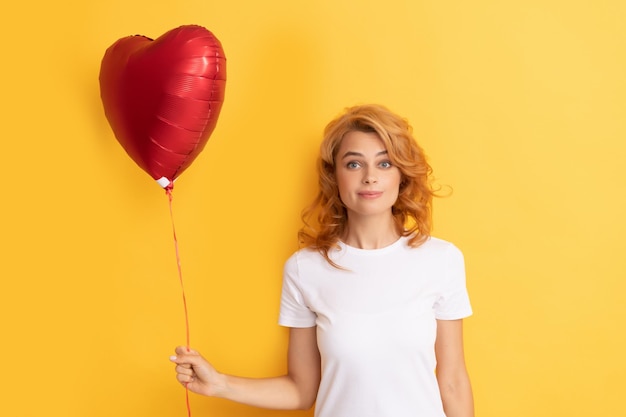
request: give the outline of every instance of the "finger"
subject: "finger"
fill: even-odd
[[[181,356],[170,356],[169,358],[171,362],[175,363],[177,365],[184,366],[190,368],[192,367],[192,363],[189,359],[189,357]]]
[[[198,355],[198,352],[188,347],[183,346],[180,346],[176,347],[175,351],[178,356],[185,355],[185,354]]]
[[[189,375],[193,375],[194,374],[193,367],[192,369],[190,365],[177,365],[175,369],[175,370],[177,374]]]
[[[188,352],[184,351],[180,351],[187,348],[181,347],[176,349],[177,355],[171,356],[169,357],[170,361],[175,362],[173,363],[180,364],[187,363],[192,365],[196,365],[202,362],[203,360],[202,356],[198,353],[192,350]]]
[[[193,375],[191,375],[177,374],[176,378],[181,384],[185,385],[194,381],[195,379]]]

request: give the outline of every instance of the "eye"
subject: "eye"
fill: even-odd
[[[356,161],[351,161],[347,163],[346,166],[349,169],[356,169],[360,167],[360,163]]]
[[[385,161],[381,161],[379,165],[380,166],[385,169],[390,168],[392,167],[392,163],[390,161],[386,160]]]

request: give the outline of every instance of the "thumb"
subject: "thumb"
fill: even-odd
[[[175,353],[180,356],[185,355],[198,355],[200,354],[196,351],[187,346],[179,346],[175,348]]]
[[[180,346],[175,349],[176,355],[170,356],[170,360],[176,363],[191,362],[195,362],[196,359],[200,359],[201,355],[196,351],[192,349],[185,347]]]

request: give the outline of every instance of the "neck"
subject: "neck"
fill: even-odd
[[[396,241],[401,235],[394,221],[393,217],[390,215],[385,217],[359,218],[360,219],[349,218],[346,230],[342,240],[346,244],[350,246],[362,249],[379,249],[390,245]]]

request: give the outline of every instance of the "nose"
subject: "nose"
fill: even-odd
[[[362,181],[364,185],[365,184],[373,184],[377,183],[377,179],[373,174],[372,172],[368,170],[365,174]]]

